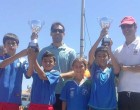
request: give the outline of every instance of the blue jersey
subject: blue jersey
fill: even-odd
[[[53,69],[60,71],[60,73],[64,73],[70,71],[72,66],[73,61],[76,57],[76,53],[75,50],[69,47],[65,44],[61,45],[63,46],[57,47],[55,46],[51,44],[51,45],[42,49],[39,53],[38,58],[37,58],[40,65],[41,65],[41,59],[43,54],[47,51],[49,51],[55,55],[56,60],[56,64]],[[56,94],[60,94],[62,89],[64,85],[65,79],[64,80],[64,81],[59,82],[56,87]]]
[[[13,103],[17,104],[21,104],[21,95],[22,85],[22,81],[23,73],[25,74],[27,71],[27,63],[25,59],[21,58],[16,60],[15,61],[8,65],[4,68],[0,68],[0,102]],[[3,59],[0,59],[0,63],[1,62],[5,59],[1,58]],[[7,58],[10,56],[6,56],[3,58]]]
[[[48,72],[45,73],[48,80],[41,80],[38,75],[37,73],[33,73],[32,78],[33,76],[33,80],[31,94],[31,103],[40,104],[45,104],[52,105],[54,104],[56,99],[55,98],[55,88],[57,83],[58,83],[60,75],[59,75],[60,73],[59,72],[55,70],[50,70],[52,71]]]
[[[108,66],[103,72],[100,67],[94,63],[93,64],[91,68],[91,72],[90,72],[92,76],[92,85],[91,94],[90,98],[89,105],[90,106],[95,109],[106,109],[104,110],[116,109],[117,105],[116,96],[115,85],[115,81],[114,83],[115,76],[113,72],[113,69],[112,68],[108,68]]]
[[[67,81],[67,82],[62,90],[60,98],[61,100],[66,102],[67,106],[67,110],[88,110],[88,103],[90,96],[90,90],[91,86],[89,85],[91,85],[89,80],[85,80],[85,82],[81,85],[79,86],[74,80],[71,80]]]

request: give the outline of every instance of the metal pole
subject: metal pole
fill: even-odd
[[[84,28],[85,14],[85,0],[82,0],[81,14],[81,27],[80,40],[80,57],[84,57]]]

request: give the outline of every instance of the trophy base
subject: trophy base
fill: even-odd
[[[111,41],[111,39],[109,38],[103,38],[102,43],[101,45],[104,46],[109,46]]]
[[[36,43],[30,42],[28,48],[32,48],[36,51],[34,52],[39,52],[39,48],[38,43]]]
[[[31,47],[35,47],[39,45],[37,44],[39,43],[29,42],[29,46]]]

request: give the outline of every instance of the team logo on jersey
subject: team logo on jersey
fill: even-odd
[[[88,94],[88,90],[84,87],[83,89],[82,87],[82,95],[87,95]]]
[[[100,74],[100,82],[101,84],[105,84],[109,78],[110,76],[111,71],[109,70],[111,69],[107,68],[102,72]]]

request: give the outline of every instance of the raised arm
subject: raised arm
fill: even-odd
[[[40,78],[40,79],[44,80],[48,80],[48,78],[47,78],[45,73],[43,69],[42,69],[38,63],[37,58],[35,61],[34,67],[36,71]]]
[[[30,77],[32,76],[34,70],[34,66],[35,58],[36,58],[33,53],[32,51],[34,51],[34,50],[30,48],[29,50],[28,48],[28,58],[29,66],[27,72],[27,76]]]
[[[47,78],[44,71],[40,66],[38,63],[36,57],[37,59],[37,53],[38,55],[37,51],[36,53],[34,49],[29,49],[29,53],[28,51],[29,55],[28,54],[29,62],[28,76],[31,76],[34,70],[35,70],[40,78],[40,79],[45,80],[47,80]]]
[[[90,66],[91,66],[95,59],[95,55],[94,57],[95,53],[95,51],[97,48],[100,42],[103,38],[108,32],[106,28],[103,28],[101,31],[99,38],[98,38],[92,47],[89,52],[89,56],[88,54],[89,58],[88,62],[90,68]]]
[[[6,59],[0,63],[0,68],[3,68],[10,64],[14,61],[19,58],[27,55],[27,49],[25,49],[20,52]]]

